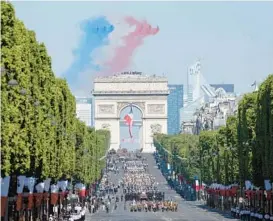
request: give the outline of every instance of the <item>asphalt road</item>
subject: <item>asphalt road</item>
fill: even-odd
[[[86,214],[86,220],[99,221],[222,221],[235,220],[228,216],[206,209],[202,203],[194,202],[189,202],[185,201],[173,190],[168,186],[166,181],[164,177],[161,173],[157,168],[155,161],[152,154],[145,154],[146,159],[147,158],[149,166],[149,172],[155,176],[158,183],[159,183],[158,187],[160,191],[165,191],[165,199],[173,199],[179,203],[177,212],[160,212],[162,211],[154,212],[130,212],[127,205],[127,210],[124,209],[124,205],[123,201],[118,204],[118,208],[114,211],[113,205],[110,209],[109,213],[100,210],[100,211],[94,214]],[[111,179],[113,182],[117,182],[123,174],[115,174],[111,173]]]

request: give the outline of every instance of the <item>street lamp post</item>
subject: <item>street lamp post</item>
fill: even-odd
[[[213,151],[213,156],[216,157],[216,182],[219,183],[219,171],[220,167],[219,169],[220,164],[219,166],[220,162],[219,155],[219,150],[217,149],[214,153]],[[213,164],[214,166],[214,163]]]
[[[95,135],[95,157],[97,160],[98,155],[97,157],[98,142],[97,139],[97,135]],[[97,166],[98,162],[96,159],[95,172],[96,181],[97,183],[97,178],[98,168],[98,164]]]
[[[173,173],[172,176],[174,173],[175,179],[176,182],[177,167],[176,162],[177,164],[176,160],[177,162],[177,147],[174,142],[173,144],[172,142],[173,147],[172,148],[173,153],[172,156],[173,160],[172,158],[172,163],[173,167],[172,165],[173,171]]]
[[[228,151],[228,149],[231,153],[231,171],[230,178],[231,176],[230,181],[228,178],[227,180],[231,182],[234,182],[235,181],[234,174],[234,164],[233,166],[234,162],[234,147],[232,146],[228,147],[227,147],[225,151]],[[229,156],[228,154],[228,160],[229,158],[230,154]]]

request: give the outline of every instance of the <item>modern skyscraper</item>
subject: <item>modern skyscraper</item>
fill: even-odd
[[[76,113],[78,118],[82,121],[88,126],[93,126],[92,113],[92,98],[88,97],[76,97]]]
[[[200,62],[196,62],[196,63],[188,68],[187,79],[187,96],[188,102],[191,102],[199,98],[200,94],[200,75],[201,77],[200,68]]]
[[[171,84],[173,85],[168,85],[170,92],[170,93],[168,96],[168,134],[178,134],[180,131],[180,110],[183,106],[183,85],[175,85]]]

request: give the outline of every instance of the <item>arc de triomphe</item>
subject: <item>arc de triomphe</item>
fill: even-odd
[[[132,105],[140,110],[142,114],[142,131],[140,147],[143,148],[143,152],[150,152],[154,150],[153,141],[153,133],[167,133],[167,97],[169,93],[167,77],[151,76],[144,75],[139,72],[133,72],[129,73],[127,72],[116,75],[104,77],[97,77],[94,81],[94,88],[92,93],[94,97],[94,109],[95,129],[109,129],[111,132],[111,149],[118,149],[120,146],[120,115],[122,110],[128,106]]]

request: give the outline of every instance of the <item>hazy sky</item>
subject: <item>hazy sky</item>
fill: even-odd
[[[263,80],[268,74],[273,73],[273,2],[232,2],[228,3],[220,2],[102,2],[21,2],[14,2],[17,16],[24,21],[25,25],[36,32],[38,40],[45,43],[49,54],[52,58],[53,68],[57,76],[61,76],[66,72],[74,61],[73,50],[77,48],[81,34],[80,27],[81,22],[94,16],[107,15],[129,15],[141,19],[145,19],[153,25],[161,27],[158,34],[147,38],[142,46],[138,48],[133,58],[133,68],[148,74],[166,75],[171,83],[185,83],[188,66],[194,63],[197,59],[201,57],[202,72],[209,83],[234,83],[236,92],[245,92],[251,90],[250,85],[256,80]]]

